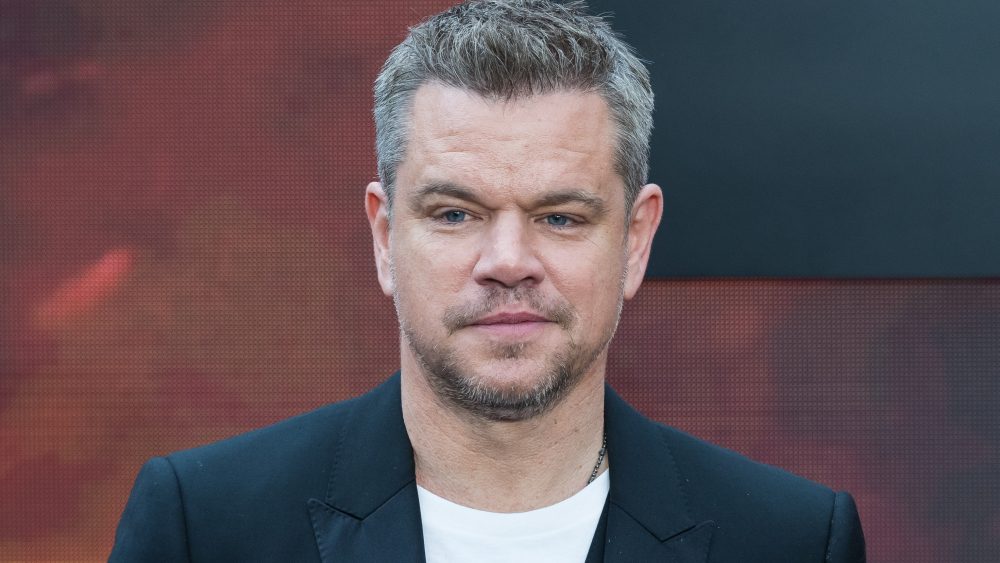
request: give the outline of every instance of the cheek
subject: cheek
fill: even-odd
[[[549,273],[555,286],[574,307],[582,319],[593,319],[608,314],[607,310],[616,311],[620,290],[620,281],[624,263],[621,254],[606,252],[588,254],[571,252],[562,252],[557,261],[550,261]]]
[[[392,253],[398,291],[404,289],[420,300],[430,302],[460,291],[470,276],[474,261],[474,255],[468,250],[467,245],[459,241],[449,241],[445,243],[430,236],[411,235],[400,236],[392,241]]]

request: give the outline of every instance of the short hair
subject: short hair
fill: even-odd
[[[615,170],[624,181],[626,209],[630,208],[648,175],[649,141],[652,128],[653,95],[647,68],[602,17],[587,14],[585,2],[558,3],[550,0],[472,0],[453,7],[412,27],[404,41],[394,48],[381,69],[374,86],[374,114],[379,175],[391,204],[397,169],[405,155],[412,102],[416,89],[430,81],[467,90],[491,100],[507,100],[559,91],[597,92],[606,101],[615,124]]]

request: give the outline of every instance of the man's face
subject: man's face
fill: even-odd
[[[489,101],[467,91],[437,84],[426,84],[414,96],[406,155],[398,170],[390,220],[386,215],[385,196],[378,184],[369,185],[368,210],[373,227],[382,290],[394,297],[403,336],[403,368],[410,359],[440,395],[476,414],[494,420],[521,420],[545,411],[587,374],[603,375],[607,344],[615,331],[624,295],[633,295],[644,271],[645,257],[635,264],[635,248],[641,254],[649,248],[627,231],[623,182],[613,167],[615,129],[606,104],[598,94],[559,92],[504,102]],[[659,189],[655,189],[655,217],[659,219]]]

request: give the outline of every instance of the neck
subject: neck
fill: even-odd
[[[560,402],[544,413],[528,420],[512,422],[500,422],[484,420],[445,402],[431,387],[426,376],[414,362],[405,362],[405,352],[402,368],[402,404],[405,426],[413,448],[417,483],[437,495],[462,505],[492,512],[521,512],[549,506],[572,496],[585,486],[597,460],[603,437],[604,419],[604,355],[594,362],[595,368],[588,372]],[[608,466],[605,458],[599,473]]]

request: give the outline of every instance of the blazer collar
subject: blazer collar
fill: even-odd
[[[399,373],[397,373],[376,389],[347,403],[347,418],[341,426],[329,471],[330,476],[324,500],[310,499],[308,505],[318,546],[322,561],[382,561],[421,562],[425,561],[421,520],[414,473],[413,453],[402,417]]]
[[[608,437],[608,453],[611,470],[610,502],[605,543],[605,561],[635,561],[656,560],[690,563],[706,561],[715,525],[712,521],[698,522],[692,519],[684,483],[662,428],[639,413],[606,385],[605,392],[605,424]]]
[[[327,490],[323,500],[309,499],[309,509],[322,561],[363,560],[424,561],[422,528],[414,474],[413,453],[402,417],[399,373],[371,392],[344,405],[349,408],[334,450]],[[605,414],[609,461],[612,468],[607,530],[604,543],[604,561],[660,560],[686,563],[705,562],[715,523],[699,523],[691,518],[683,482],[661,428],[638,413],[606,385]]]

